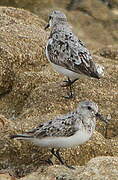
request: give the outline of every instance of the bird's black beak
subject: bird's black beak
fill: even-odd
[[[101,114],[99,113],[94,114],[96,115],[96,118],[98,118],[102,121],[106,123],[110,122],[109,121],[109,119]]]
[[[46,30],[47,29],[50,27],[49,22],[45,27],[44,29]]]

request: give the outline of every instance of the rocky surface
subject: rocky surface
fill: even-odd
[[[115,60],[113,59],[118,60],[118,47],[117,46],[109,45],[109,46],[102,48],[97,51],[97,54],[101,55],[102,57],[109,58]]]
[[[96,2],[95,3],[97,2],[98,3],[105,3],[103,4],[110,8],[117,8],[118,6],[118,0],[97,0],[92,3]],[[70,0],[70,1],[67,7],[69,10],[75,10],[80,8],[81,4],[82,3],[86,1],[82,0]],[[88,1],[89,3],[93,1]]]
[[[85,144],[75,148],[61,150],[63,157],[71,164],[75,166],[84,165],[92,158],[98,156],[118,156],[118,139],[117,135],[118,123],[117,119],[118,115],[117,107],[118,107],[117,95],[118,83],[118,74],[117,76],[118,67],[116,55],[103,56],[101,55],[102,49],[98,48],[98,44],[93,47],[93,43],[88,36],[80,35],[86,39],[87,44],[91,44],[89,49],[92,49],[94,60],[104,66],[106,70],[105,76],[102,80],[90,79],[81,79],[75,83],[74,89],[75,87],[76,98],[71,100],[64,99],[64,95],[68,92],[66,88],[61,88],[60,84],[65,78],[53,71],[50,65],[45,58],[45,51],[44,51],[47,38],[49,32],[45,32],[44,29],[46,22],[37,16],[27,11],[19,9],[13,8],[0,7],[0,115],[0,170],[5,170],[6,173],[10,173],[14,177],[21,177],[34,171],[41,166],[41,169],[48,165],[44,161],[51,156],[48,149],[41,148],[25,142],[9,139],[9,135],[19,132],[22,132],[35,126],[40,123],[48,120],[60,114],[64,114],[75,109],[78,103],[83,100],[89,99],[95,101],[98,105],[101,112],[106,115],[110,113],[111,119],[107,129],[107,135],[104,133],[106,128],[104,122],[97,122],[97,130],[91,140]],[[60,172],[63,167],[58,166],[56,171]],[[54,167],[48,167],[47,172],[52,171]],[[59,163],[56,159],[52,159],[55,164]],[[115,51],[111,44],[111,52]],[[71,15],[67,13],[71,20]],[[109,48],[109,45],[104,47]],[[77,32],[81,34],[81,31]]]
[[[49,180],[53,179],[60,180],[64,180],[62,179],[69,180],[84,180],[86,179],[91,180],[102,179],[117,180],[118,176],[118,157],[113,157],[105,156],[107,157],[102,156],[104,157],[99,157],[91,159],[85,166],[77,167],[76,165],[75,170],[71,170],[66,168],[57,166],[51,167],[49,167],[45,169],[44,168],[42,173],[41,167],[36,173],[34,173],[23,178],[20,179],[22,180],[38,180],[39,177],[42,180],[44,179]]]
[[[109,9],[107,5],[100,0],[73,0],[73,2],[75,1],[74,5],[74,9],[72,5],[71,4],[71,8],[73,8],[73,11],[68,11],[67,8],[69,1],[65,0],[61,1],[61,3],[60,4],[60,0],[26,0],[28,1],[22,0],[0,0],[0,5],[4,5],[23,8],[29,10],[45,20],[47,20],[47,14],[53,9],[58,9],[64,11],[68,16],[69,21],[73,24],[75,30],[78,34],[79,37],[86,41],[87,38],[87,43],[90,43],[93,48],[96,46],[98,47],[102,47],[103,45],[107,45],[116,43],[117,44],[118,39],[117,28],[118,30],[118,25],[117,21],[118,17],[118,0],[109,0],[111,5],[112,5],[113,9]]]
[[[53,180],[51,179],[58,180],[84,180],[86,179],[91,180],[102,179],[117,180],[118,176],[118,157],[102,156],[104,157],[99,157],[91,159],[85,166],[76,166],[74,170],[71,170],[65,167],[56,165],[54,166],[41,166],[37,171],[30,174],[20,179],[23,180]],[[8,174],[1,174],[0,177],[1,180],[16,180],[16,178],[12,176],[7,173]]]
[[[46,34],[43,29],[44,25],[44,21],[42,20],[38,20],[38,18],[34,15],[33,15],[29,12],[22,10],[11,8],[2,8],[4,7],[0,8],[0,39],[1,37],[0,46],[0,95],[1,97],[5,95],[7,92],[7,94],[12,91],[12,95],[11,98],[14,99],[19,99],[15,97],[14,98],[14,93],[18,94],[19,97],[20,95],[20,89],[24,95],[23,96],[23,100],[22,99],[20,103],[18,101],[19,107],[21,102],[27,97],[27,93],[29,94],[32,84],[33,83],[29,81],[29,83],[21,82],[24,80],[20,80],[20,77],[22,73],[27,72],[30,80],[31,73],[35,75],[36,71],[41,71],[42,66],[45,64],[45,60],[44,47],[45,42]],[[26,88],[28,90],[29,88],[29,92],[25,92]],[[14,92],[14,86],[18,86],[16,87]],[[10,104],[10,99],[8,99],[8,100]],[[13,104],[9,106],[12,106],[13,109]],[[25,84],[25,87],[22,85]],[[15,107],[17,105],[15,104],[14,104]]]

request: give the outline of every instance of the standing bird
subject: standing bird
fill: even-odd
[[[85,75],[91,77],[93,77],[99,79],[102,75],[103,77],[103,70],[104,70],[103,66],[97,64],[92,61],[92,57],[90,53],[85,46],[82,41],[79,40],[77,36],[73,33],[67,21],[65,14],[59,11],[53,11],[49,16],[49,22],[46,26],[45,29],[49,28],[50,26],[51,30],[50,34],[46,47],[46,55],[49,61],[52,65],[55,70],[61,74],[62,74],[68,77],[68,81],[64,81],[66,84],[62,86],[68,86],[70,87],[70,91],[68,96],[67,97],[72,99],[73,95],[71,85],[81,76]]]
[[[37,127],[23,134],[12,135],[9,137],[22,140],[26,140],[30,141],[39,146],[44,147],[52,147],[51,152],[61,163],[62,164],[68,167],[70,167],[61,157],[59,153],[59,149],[61,148],[65,148],[72,147],[82,144],[89,140],[93,133],[95,129],[96,125],[96,117],[98,117],[103,121],[107,123],[107,120],[101,116],[98,112],[98,108],[97,104],[91,101],[82,101],[84,102],[80,102],[76,110],[76,111],[63,115],[47,122],[41,124]],[[54,147],[58,149],[55,151]]]

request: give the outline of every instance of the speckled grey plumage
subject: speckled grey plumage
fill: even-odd
[[[88,49],[87,49],[82,41],[78,39],[78,37],[73,33],[71,28],[68,23],[65,14],[59,11],[53,11],[49,16],[49,25],[51,28],[51,30],[48,42],[47,43],[46,50],[46,54],[48,59],[54,67],[58,72],[63,74],[70,78],[70,79],[74,79],[78,78],[78,75],[85,75],[97,78],[100,78],[103,74],[103,67],[93,62],[92,57]],[[65,70],[59,70],[60,67],[62,67],[71,71],[75,73],[73,78],[73,74],[71,74],[67,72],[62,72]],[[55,65],[58,65],[58,67],[56,66],[55,68]]]
[[[86,142],[92,135],[95,129],[96,123],[96,115],[98,112],[98,106],[94,102],[88,101],[83,101],[85,102],[80,102],[76,111],[68,113],[68,114],[57,117],[54,119],[47,122],[41,124],[37,127],[23,134],[13,135],[12,138],[22,139],[31,141],[38,145],[43,146],[62,147],[69,147]]]

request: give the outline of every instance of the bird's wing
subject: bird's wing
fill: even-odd
[[[78,129],[79,128],[75,127],[76,119],[74,113],[71,113],[64,116],[61,116],[49,121],[39,125],[39,126],[28,132],[26,133],[33,135],[31,136],[41,138],[45,137],[49,137],[54,136],[52,137],[57,137],[61,136],[61,137],[65,136],[68,137],[74,134]]]
[[[87,49],[82,41],[78,40],[78,38],[70,31],[64,31],[63,33],[54,31],[53,34],[51,34],[49,42],[47,46],[48,54],[50,61],[55,64],[65,67],[65,68],[80,74],[84,74],[90,76],[96,77],[97,79],[97,74],[95,71],[95,64],[92,60],[92,57],[90,53]]]

